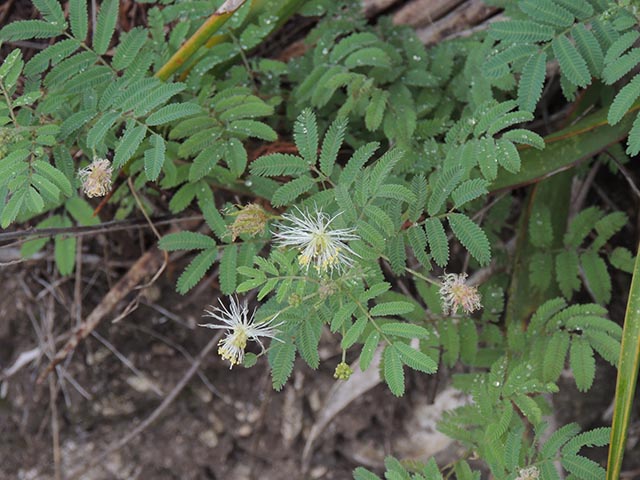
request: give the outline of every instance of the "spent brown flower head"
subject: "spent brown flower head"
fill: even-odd
[[[81,180],[84,193],[89,197],[101,197],[107,195],[111,189],[113,169],[109,160],[100,158],[95,158],[91,164],[84,168],[78,171],[78,176]]]
[[[442,284],[439,291],[442,303],[443,311],[446,315],[457,313],[458,308],[461,307],[465,313],[469,314],[482,308],[481,300],[481,296],[476,287],[471,286],[466,284],[467,273],[457,274],[445,274],[442,278]]]

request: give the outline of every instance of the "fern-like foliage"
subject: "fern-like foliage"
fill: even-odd
[[[563,0],[544,0],[538,1],[518,0],[519,15],[525,14],[526,19],[516,18],[493,24],[489,35],[497,41],[496,49],[482,70],[488,78],[498,78],[511,72],[520,73],[518,92],[518,103],[524,111],[533,111],[540,99],[545,75],[545,66],[549,57],[557,60],[562,76],[562,88],[568,98],[573,96],[577,88],[590,85],[593,79],[601,78],[610,85],[623,80],[640,62],[640,51],[632,46],[638,37],[632,12],[622,4],[608,5],[602,2],[571,2]],[[613,125],[617,123],[629,112],[639,96],[637,77],[633,77],[622,87],[614,90],[615,98],[609,110],[608,121]],[[640,137],[632,130],[628,143],[628,153],[637,153],[640,149]]]

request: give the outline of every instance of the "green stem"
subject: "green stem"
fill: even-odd
[[[17,119],[13,110],[12,104],[11,97],[8,92],[5,88],[3,83],[1,81],[0,84],[0,89],[2,93],[5,98],[7,105],[9,108],[9,113],[13,123],[14,123],[15,128],[19,128],[19,123],[18,125]]]
[[[620,478],[620,474],[632,408],[640,360],[640,246],[639,246],[634,268],[625,317],[617,380],[607,471],[606,480],[616,480]]]
[[[238,9],[244,4],[246,0],[227,0],[214,14],[210,16],[200,28],[190,37],[155,75],[158,79],[166,80],[175,72],[190,58],[195,54],[197,50],[207,42],[211,36],[223,26],[231,16]]]

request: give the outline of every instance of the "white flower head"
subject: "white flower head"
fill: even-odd
[[[443,281],[439,291],[442,303],[443,311],[447,316],[450,313],[455,314],[460,306],[468,314],[473,312],[482,308],[481,300],[481,296],[475,287],[467,285],[465,281],[467,277],[467,273],[455,274],[446,274],[442,277]]]
[[[332,217],[316,207],[315,212],[303,211],[296,207],[296,214],[289,213],[283,214],[283,218],[293,225],[278,225],[278,232],[274,232],[274,237],[280,246],[292,246],[300,250],[299,264],[307,269],[312,263],[319,273],[332,272],[334,268],[339,271],[343,268],[352,266],[352,255],[358,256],[345,242],[360,239],[354,232],[356,228],[338,229],[330,229],[331,224],[342,212],[338,213]]]
[[[540,476],[540,470],[535,466],[529,466],[531,467],[523,468],[519,469],[519,474],[516,480],[538,480]]]
[[[82,180],[83,184],[82,185],[84,193],[89,197],[101,197],[107,195],[111,189],[112,181],[111,177],[113,172],[111,164],[108,159],[95,158],[91,164],[84,168],[78,171],[78,177]]]
[[[231,297],[227,308],[220,299],[220,307],[211,306],[205,310],[205,317],[211,317],[221,322],[217,324],[199,324],[199,326],[215,329],[227,330],[226,336],[219,342],[218,354],[225,360],[230,361],[230,370],[234,365],[243,363],[247,340],[255,340],[264,352],[265,348],[259,337],[271,338],[280,341],[275,335],[279,332],[275,329],[284,322],[272,325],[277,315],[267,321],[260,324],[254,324],[255,309],[249,316],[249,309],[245,300],[241,305],[237,297]]]

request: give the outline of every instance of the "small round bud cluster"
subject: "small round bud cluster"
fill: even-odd
[[[323,300],[333,295],[337,290],[337,286],[334,281],[330,280],[325,280],[321,282],[318,291],[319,297]]]
[[[91,164],[84,168],[78,171],[78,176],[81,180],[84,193],[89,197],[101,197],[107,195],[111,189],[112,179],[111,179],[113,171],[111,164],[108,159],[95,158]]]
[[[269,216],[262,208],[260,205],[253,203],[240,208],[240,210],[230,215],[237,217],[229,229],[233,242],[240,234],[247,234],[252,237],[253,237],[264,232],[266,227]]]
[[[22,139],[21,135],[11,128],[0,128],[0,158],[3,158],[9,151],[9,146],[16,143]]]
[[[288,298],[288,302],[290,306],[294,307],[298,306],[302,304],[302,298],[299,294],[295,293],[292,293]]]
[[[353,371],[348,364],[342,362],[337,365],[334,374],[334,378],[340,380],[348,380],[353,373]]]

